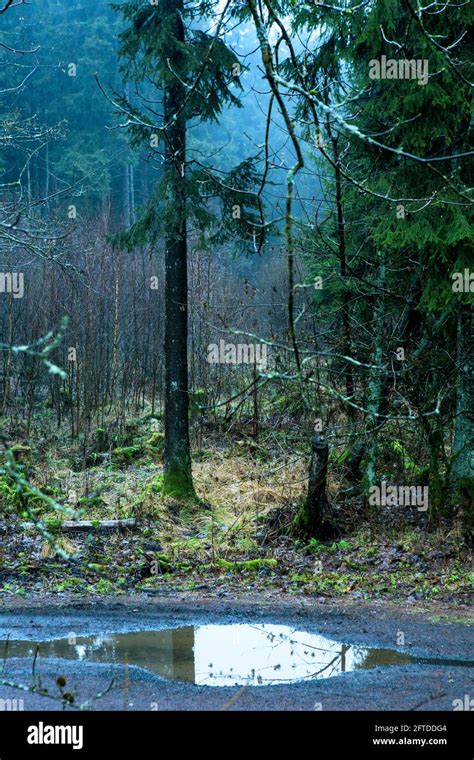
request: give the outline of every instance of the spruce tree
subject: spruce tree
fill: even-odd
[[[473,13],[467,6],[446,4],[433,14],[408,0],[373,0],[362,4],[354,0],[325,4],[262,1],[258,8],[253,0],[247,0],[248,13],[256,24],[268,79],[272,77],[281,97],[296,104],[300,140],[317,139],[319,164],[325,172],[329,161],[335,177],[327,183],[335,202],[316,222],[317,235],[304,234],[304,251],[314,256],[312,268],[315,275],[339,270],[342,276],[329,278],[327,286],[316,301],[318,316],[340,314],[349,320],[350,338],[331,343],[336,354],[339,345],[365,366],[355,365],[344,395],[336,378],[348,366],[335,360],[329,368],[328,391],[347,405],[356,404],[360,437],[348,461],[370,488],[381,473],[377,467],[378,449],[400,444],[393,436],[397,419],[406,419],[406,432],[422,431],[430,448],[429,472],[418,465],[418,477],[429,475],[431,505],[447,503],[450,474],[452,488],[472,492],[473,396],[470,329],[472,293],[453,293],[450,274],[463,271],[472,257],[472,133],[469,126],[472,103],[472,40],[465,32]],[[404,75],[372,78],[370,72],[383,58],[401,62],[414,60],[429,66],[421,82],[410,66],[402,68]],[[287,37],[288,51],[285,61],[272,50],[270,27]],[[347,322],[335,320],[337,335]],[[295,31],[300,35],[301,44],[292,44]],[[452,442],[451,463],[444,454]],[[407,359],[397,359],[401,348]],[[344,235],[341,246],[341,219]]]
[[[153,144],[162,155],[162,175],[153,194],[136,223],[126,234],[119,236],[119,243],[131,246],[165,241],[165,419],[164,492],[174,496],[194,497],[190,454],[188,366],[187,362],[188,320],[187,229],[191,219],[197,220],[200,231],[208,228],[220,243],[229,233],[229,210],[232,203],[239,203],[243,210],[233,227],[248,236],[247,222],[254,219],[256,200],[247,194],[255,179],[251,164],[245,161],[231,173],[231,187],[208,167],[190,161],[185,147],[188,130],[203,121],[216,121],[226,105],[240,105],[233,89],[240,86],[238,59],[222,40],[221,25],[213,14],[213,3],[185,3],[181,0],[132,0],[124,4],[113,6],[127,22],[127,27],[121,35],[120,55],[124,77],[135,84],[151,88],[155,99],[120,98],[119,107],[128,114],[131,142],[135,145]],[[213,196],[219,196],[221,203],[222,223],[218,223],[208,200]],[[211,33],[201,30],[209,20],[218,25]]]

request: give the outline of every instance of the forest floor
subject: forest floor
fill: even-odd
[[[239,427],[224,438],[213,432],[194,446],[193,471],[199,503],[183,503],[163,496],[160,434],[154,433],[149,416],[127,423],[127,431],[116,448],[104,453],[94,453],[94,442],[81,449],[59,433],[38,438],[25,469],[31,483],[60,503],[81,513],[81,519],[92,521],[92,530],[82,534],[56,532],[60,522],[71,517],[34,501],[32,507],[50,530],[55,530],[57,544],[72,557],[69,562],[57,557],[15,502],[15,491],[4,478],[0,483],[4,520],[0,545],[0,594],[8,599],[35,594],[115,595],[205,592],[224,597],[246,592],[260,593],[273,590],[285,595],[322,601],[333,598],[367,601],[382,599],[410,604],[436,600],[461,607],[468,604],[473,578],[471,556],[457,523],[429,525],[427,514],[406,508],[381,507],[370,517],[361,513],[359,503],[342,477],[339,450],[331,451],[328,492],[341,525],[340,535],[333,541],[301,540],[287,532],[305,490],[308,458],[306,437],[270,428],[261,432],[258,443]],[[99,530],[99,520],[135,518],[134,529],[107,534]],[[31,444],[31,440],[18,430],[17,439],[23,444]]]
[[[472,591],[472,567],[467,551],[458,548],[456,535],[435,533],[431,534],[419,529],[371,534],[369,528],[327,544],[315,542],[297,545],[285,536],[268,546],[256,547],[251,551],[213,551],[203,538],[202,516],[179,527],[178,535],[165,541],[159,527],[148,521],[135,530],[108,534],[100,533],[58,539],[72,552],[73,561],[68,562],[50,555],[49,545],[31,529],[9,531],[1,540],[0,592],[3,598],[12,599],[33,594],[122,595],[134,593],[151,595],[179,592],[206,592],[218,597],[230,597],[242,591],[260,593],[272,590],[280,594],[321,601],[338,598],[366,601],[378,599],[415,605],[419,601],[438,601],[462,608],[469,604]]]
[[[109,633],[218,624],[285,624],[297,631],[313,632],[356,646],[394,648],[400,631],[404,633],[404,652],[428,660],[348,672],[334,677],[265,687],[253,686],[223,686],[218,688],[165,679],[145,668],[116,663],[41,659],[41,686],[48,689],[48,697],[29,692],[17,692],[13,696],[24,696],[25,709],[62,709],[60,698],[65,686],[74,697],[76,707],[90,699],[89,709],[170,710],[402,710],[453,710],[455,700],[462,700],[474,690],[473,669],[465,665],[472,653],[472,630],[466,610],[437,602],[395,605],[382,600],[370,605],[340,599],[319,603],[305,596],[284,598],[276,591],[236,593],[230,599],[201,593],[170,592],[167,597],[153,598],[142,595],[98,599],[51,595],[41,598],[4,598],[0,604],[2,639],[7,633],[11,639],[37,641],[70,636],[73,630],[76,637]],[[32,683],[32,653],[28,656],[7,659],[3,678],[14,684]],[[12,698],[12,687],[0,685],[0,698]],[[61,689],[57,684],[58,675],[64,680]]]

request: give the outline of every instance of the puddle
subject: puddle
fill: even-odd
[[[416,661],[409,655],[386,649],[372,649],[360,646],[352,646],[315,634],[299,631],[283,625],[248,624],[190,626],[165,630],[105,634],[77,637],[71,634],[68,638],[38,642],[40,657],[114,664],[126,664],[140,666],[166,679],[211,686],[254,685],[268,686],[336,676],[342,673],[362,669],[405,664]],[[34,657],[36,642],[21,640],[9,640],[6,657]],[[5,642],[0,642],[0,657],[5,657]]]

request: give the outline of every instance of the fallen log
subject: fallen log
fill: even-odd
[[[136,519],[132,518],[128,518],[126,519],[119,519],[92,521],[85,520],[81,521],[67,521],[61,524],[59,529],[64,532],[84,532],[92,530],[109,531],[136,528]]]
[[[137,524],[136,518],[128,518],[124,519],[116,519],[92,521],[87,520],[75,521],[67,521],[50,530],[54,532],[70,532],[75,533],[95,531],[103,532],[112,531],[119,531],[125,529],[134,529]],[[35,526],[33,522],[23,522],[20,526],[21,529],[26,530],[33,529]],[[6,533],[10,528],[4,523],[0,523],[0,533]],[[11,527],[15,529],[16,525]]]

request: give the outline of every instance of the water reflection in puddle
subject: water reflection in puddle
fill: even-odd
[[[236,624],[192,626],[166,630],[103,634],[38,642],[41,658],[55,657],[64,659],[114,664],[125,664],[140,666],[166,679],[211,686],[248,685],[266,686],[329,677],[354,670],[409,663],[413,660],[409,655],[386,649],[371,649],[359,646],[352,646],[315,634],[295,630],[287,626],[267,624]],[[6,657],[33,657],[37,644],[31,641],[9,640]],[[0,653],[4,657],[5,645],[2,641]]]

